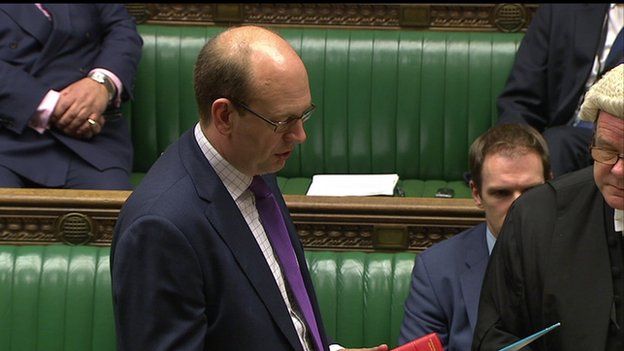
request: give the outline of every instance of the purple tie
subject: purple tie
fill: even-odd
[[[263,179],[259,176],[254,176],[250,189],[254,194],[256,198],[256,206],[264,228],[281,265],[282,270],[285,275],[289,285],[311,333],[315,346],[315,350],[323,350],[317,324],[315,318],[308,294],[303,281],[299,267],[281,211],[272,193]]]

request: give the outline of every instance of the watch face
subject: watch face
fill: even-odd
[[[91,78],[102,84],[105,84],[105,78],[100,74],[93,74]]]
[[[109,100],[112,100],[115,91],[114,86],[112,82],[108,80],[108,77],[102,73],[97,71],[89,75],[90,78],[99,83],[104,85],[106,88],[109,96]]]

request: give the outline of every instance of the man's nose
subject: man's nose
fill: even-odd
[[[614,163],[611,169],[611,172],[615,174],[615,175],[622,176],[624,175],[624,159],[623,155],[620,154],[615,164]]]
[[[293,142],[297,144],[300,144],[304,142],[307,138],[307,137],[304,126],[302,120],[298,120],[293,123],[293,124],[291,128],[286,132],[285,137],[289,142]]]

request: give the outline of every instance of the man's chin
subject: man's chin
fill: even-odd
[[[285,165],[286,161],[287,160],[277,160],[262,170],[262,174],[275,173],[276,173],[283,169]]]
[[[605,200],[609,206],[615,209],[624,210],[624,197],[616,195],[610,194],[605,195]]]

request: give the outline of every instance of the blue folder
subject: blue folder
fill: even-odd
[[[533,334],[501,349],[498,351],[517,351],[521,349],[540,337],[560,326],[562,324],[559,322],[555,324]]]

